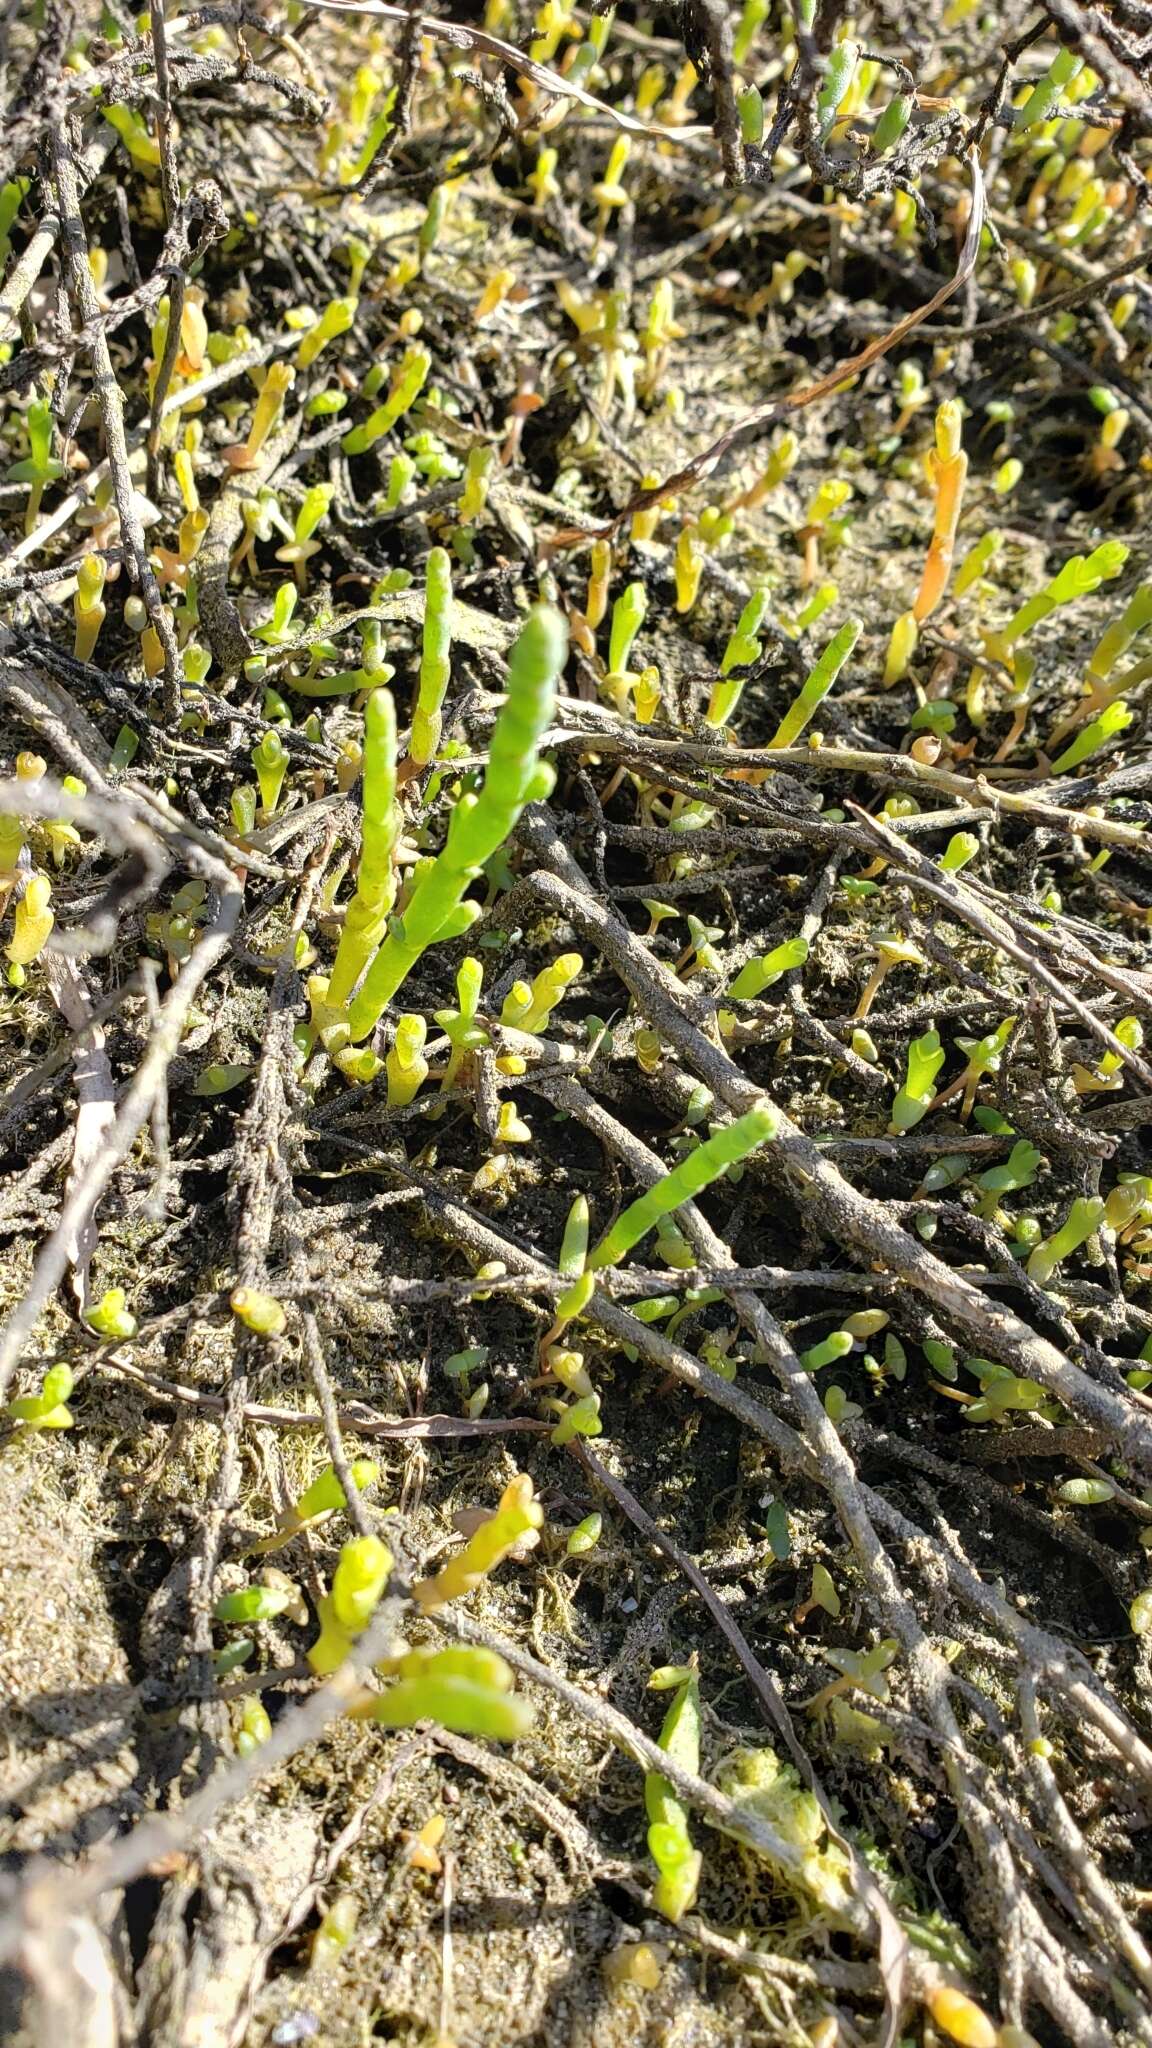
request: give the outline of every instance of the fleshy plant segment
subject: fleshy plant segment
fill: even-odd
[[[779,1118],[770,1107],[751,1111],[714,1132],[642,1196],[628,1206],[587,1256],[588,1274],[618,1264],[661,1220],[687,1201],[694,1199],[718,1178],[777,1136]]]
[[[396,794],[396,722],[393,701],[387,689],[373,690],[365,709],[362,768],[363,786],[360,857],[355,894],[347,909],[340,944],[323,999],[328,1007],[342,1010],[383,939],[396,893],[395,850],[402,826]]]
[[[409,751],[411,760],[418,766],[426,766],[432,759],[439,744],[442,720],[442,707],[450,676],[452,624],[452,588],[450,559],[445,549],[437,547],[429,555],[426,571],[425,606],[422,655]]]
[[[648,1848],[658,1873],[652,1904],[672,1922],[678,1921],[695,1903],[703,1861],[702,1853],[692,1845],[688,1811],[666,1778],[656,1771],[645,1777],[645,1805],[648,1817]],[[675,1686],[675,1694],[664,1720],[658,1743],[674,1761],[695,1774],[700,1766],[700,1702],[698,1681],[694,1672],[681,1673],[674,1670],[655,1673],[650,1683],[658,1689]]]
[[[530,615],[509,655],[506,701],[494,727],[483,784],[478,793],[461,795],[452,812],[446,844],[417,880],[401,919],[396,920],[368,969],[360,991],[348,1008],[351,1040],[358,1043],[374,1029],[388,1004],[427,948],[437,940],[461,935],[477,917],[480,907],[466,899],[466,891],[485,865],[505,844],[526,803],[547,795],[553,784],[553,770],[538,759],[538,749],[552,719],[556,687],[566,656],[567,636],[561,617],[547,606],[538,606]]]

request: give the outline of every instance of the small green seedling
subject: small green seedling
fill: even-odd
[[[502,1007],[500,1023],[526,1033],[536,1034],[545,1030],[552,1012],[583,969],[584,961],[579,953],[567,953],[560,956],[535,977],[531,985],[521,982],[514,983]]]
[[[65,1430],[74,1426],[74,1418],[67,1404],[75,1383],[71,1367],[62,1363],[52,1367],[44,1374],[39,1393],[16,1397],[7,1403],[4,1413],[24,1431]]]
[[[861,621],[849,618],[830,641],[767,745],[770,751],[793,746],[831,689],[856,645],[863,629]]]
[[[721,664],[720,679],[714,684],[705,718],[708,725],[721,728],[731,720],[743,691],[745,678],[732,678],[731,671],[738,667],[751,667],[758,661],[762,652],[762,642],[758,636],[769,601],[769,592],[765,586],[755,592],[744,608],[738,623],[727,644]]]
[[[956,873],[966,866],[976,857],[980,850],[980,841],[973,832],[959,832],[952,836],[939,863],[941,870],[946,873]]]
[[[193,1086],[193,1093],[199,1097],[211,1098],[228,1092],[250,1079],[256,1069],[251,1064],[229,1063],[210,1063],[200,1071]]]
[[[386,1728],[412,1727],[423,1721],[434,1721],[454,1732],[480,1739],[513,1742],[528,1734],[535,1719],[531,1704],[513,1694],[513,1672],[502,1658],[485,1648],[460,1645],[438,1651],[422,1644],[377,1667],[382,1673],[396,1674],[383,1693],[365,1695],[349,1709],[352,1718],[370,1720]]]
[[[91,660],[106,613],[103,596],[108,566],[103,558],[91,553],[81,560],[76,573],[76,588],[73,601],[75,628],[73,653],[76,660],[87,662]]]
[[[397,799],[395,709],[387,689],[374,690],[365,706],[361,846],[356,892],[348,907],[334,966],[322,1000],[330,1009],[343,1010],[384,936],[396,893],[395,851],[403,822]]]
[[[1014,127],[1017,134],[1048,120],[1064,91],[1077,77],[1083,68],[1085,60],[1083,56],[1061,48],[1053,59],[1047,73],[1034,84],[1026,100],[1014,113]]]
[[[645,1804],[649,1823],[647,1837],[648,1848],[659,1873],[652,1900],[656,1910],[675,1923],[695,1904],[703,1858],[690,1839],[688,1810],[666,1778],[656,1771],[645,1775]],[[677,1765],[694,1774],[699,1772],[701,1720],[698,1682],[694,1670],[686,1673],[674,1669],[653,1674],[650,1684],[662,1689],[670,1682],[678,1687],[661,1729],[659,1743]]]
[[[1076,1506],[1089,1506],[1104,1505],[1116,1497],[1116,1488],[1106,1480],[1094,1478],[1071,1478],[1057,1487],[1056,1496],[1061,1502]]]
[[[1080,1063],[1074,1063],[1071,1071],[1076,1093],[1113,1092],[1123,1087],[1125,1062],[1121,1053],[1109,1051],[1103,1054],[1094,1070],[1090,1071]],[[1139,1051],[1143,1044],[1144,1034],[1142,1025],[1136,1015],[1119,1019],[1114,1028],[1114,1035],[1128,1050]]]
[[[523,1551],[537,1545],[545,1514],[535,1497],[531,1477],[517,1474],[505,1489],[496,1512],[481,1522],[461,1551],[452,1557],[433,1578],[421,1580],[414,1585],[413,1594],[423,1612],[430,1613],[473,1590],[514,1548]]]
[[[1027,1140],[1021,1139],[1015,1143],[1006,1161],[985,1171],[978,1176],[978,1185],[988,1192],[997,1195],[1020,1190],[1032,1184],[1043,1159],[1041,1152]]]
[[[1016,1016],[1008,1016],[989,1034],[979,1040],[961,1038],[956,1041],[959,1048],[968,1057],[962,1074],[940,1095],[939,1102],[944,1103],[957,1094],[962,1094],[961,1117],[966,1118],[971,1114],[978,1089],[986,1075],[998,1073],[1016,1023]]]
[[[893,1100],[891,1128],[895,1133],[912,1130],[926,1115],[934,1097],[936,1078],[945,1056],[938,1033],[933,1030],[912,1041],[908,1050],[905,1081]]]
[[[350,1036],[357,1043],[373,1031],[388,1003],[427,948],[437,940],[461,935],[481,912],[464,894],[489,859],[506,843],[526,803],[548,795],[554,780],[553,770],[538,759],[538,746],[552,719],[556,685],[566,657],[567,635],[563,619],[554,609],[541,605],[533,609],[509,656],[507,699],[493,729],[484,784],[476,795],[463,795],[454,807],[444,850],[423,870],[400,920],[394,920],[349,1010]]]
[[[1057,609],[1094,593],[1103,583],[1119,574],[1128,557],[1129,548],[1118,540],[1101,543],[1089,556],[1073,555],[1046,585],[1016,610],[998,641],[1008,649],[1012,649],[1044,619]]]
[[[836,122],[837,115],[850,90],[860,55],[860,45],[846,37],[830,51],[825,61],[823,82],[818,92],[816,106],[818,131],[822,142],[828,139]]]
[[[895,95],[882,110],[870,139],[870,146],[874,156],[879,157],[886,154],[897,145],[906,131],[916,104],[915,92],[901,91]]]
[[[748,961],[728,987],[727,994],[730,999],[739,1000],[756,998],[788,972],[805,964],[809,954],[809,942],[802,937],[782,942],[767,954]]]
[[[350,329],[355,318],[358,301],[353,295],[331,300],[317,319],[305,332],[295,358],[296,368],[303,369],[309,367],[327,346]]]
[[[569,1558],[587,1555],[598,1546],[602,1532],[603,1518],[599,1513],[593,1513],[586,1517],[570,1531],[566,1542],[565,1553]]]
[[[647,608],[646,592],[643,584],[635,582],[627,586],[614,603],[611,620],[608,669],[612,676],[622,676],[627,673],[633,645],[643,624]]]
[[[326,1910],[312,1939],[309,1961],[311,1969],[322,1973],[336,1966],[346,1954],[354,1938],[360,1915],[360,1903],[352,1893],[344,1893],[337,1896]]]
[[[483,981],[483,965],[477,958],[468,955],[462,963],[456,977],[457,1007],[434,1012],[435,1020],[448,1037],[451,1049],[441,1082],[442,1090],[446,1091],[455,1085],[464,1061],[475,1051],[486,1047],[490,1041],[487,1033],[477,1020]]]
[[[600,1395],[595,1393],[585,1395],[561,1408],[559,1422],[551,1432],[550,1441],[554,1447],[561,1447],[577,1437],[596,1437],[602,1434],[602,1425],[600,1417]]]
[[[828,1337],[800,1354],[801,1362],[806,1372],[813,1373],[827,1365],[835,1363],[853,1352],[855,1340],[851,1332],[843,1328],[831,1333]]]
[[[716,1180],[776,1136],[779,1120],[775,1109],[766,1106],[747,1113],[713,1133],[656,1184],[624,1210],[588,1257],[585,1279],[594,1272],[616,1264],[662,1220],[686,1202],[694,1199]]]
[[[415,766],[424,767],[432,760],[439,745],[442,727],[442,707],[450,678],[453,613],[453,602],[450,557],[443,547],[432,548],[426,565],[425,606],[422,653],[416,706],[413,715],[409,754]]]
[[[342,447],[347,454],[359,455],[369,451],[382,436],[390,431],[415,403],[426,381],[432,365],[431,352],[421,344],[407,349],[393,377],[387,400],[373,411],[366,422],[343,436]]]
[[[1135,714],[1123,698],[1118,697],[1111,702],[1093,719],[1080,730],[1052,764],[1052,773],[1058,775],[1068,773],[1081,766],[1111,740],[1120,736],[1134,722]]]
[[[1047,1286],[1058,1266],[1099,1230],[1106,1220],[1106,1204],[1102,1198],[1079,1198],[1073,1202],[1065,1220],[1058,1230],[1033,1249],[1027,1265],[1027,1276],[1042,1287]]]
[[[389,1108],[404,1108],[415,1098],[428,1075],[429,1063],[424,1053],[427,1030],[426,1018],[417,1013],[406,1013],[398,1019],[392,1043],[384,1062],[387,1079],[387,1099]]]
[[[276,550],[276,559],[286,565],[291,566],[297,587],[302,591],[307,587],[307,563],[320,550],[323,544],[314,538],[315,533],[330,508],[333,492],[331,485],[315,485],[306,492],[296,516],[290,540]]]
[[[770,13],[770,0],[743,0],[740,16],[734,32],[732,54],[735,65],[740,68],[745,65],[757,34]]]
[[[317,1606],[322,1631],[306,1655],[312,1670],[322,1676],[332,1673],[353,1653],[355,1642],[372,1617],[384,1593],[395,1564],[387,1544],[371,1535],[351,1540],[343,1546],[328,1596],[321,1596]]]
[[[224,1646],[213,1653],[212,1661],[215,1674],[219,1677],[224,1677],[243,1667],[255,1654],[256,1644],[251,1638],[240,1638]]]
[[[265,1554],[284,1547],[304,1527],[319,1523],[346,1507],[346,1497],[341,1482],[332,1466],[328,1464],[295,1503],[281,1514],[276,1532],[253,1547],[253,1554]],[[352,1462],[349,1471],[356,1490],[361,1493],[379,1479],[379,1467],[374,1460],[359,1459]]]
[[[1152,1633],[1152,1588],[1146,1588],[1133,1599],[1128,1609],[1130,1625],[1135,1635],[1142,1636]]]
[[[268,1338],[279,1336],[287,1326],[287,1315],[283,1306],[274,1296],[261,1290],[240,1285],[233,1289],[229,1298],[229,1304],[235,1316],[251,1333]]]
[[[54,424],[51,406],[46,400],[34,399],[29,404],[24,420],[29,446],[29,456],[8,467],[7,478],[12,483],[28,483],[29,492],[25,515],[25,534],[31,534],[37,519],[44,490],[64,475],[64,465],[52,456]]]
[[[243,1700],[239,1727],[236,1738],[236,1754],[241,1757],[249,1756],[268,1740],[272,1732],[271,1720],[264,1706],[256,1696],[252,1695]]]
[[[105,1339],[124,1341],[134,1337],[138,1328],[137,1319],[126,1309],[126,1294],[122,1288],[107,1289],[98,1302],[85,1310],[83,1319],[90,1329]]]
[[[214,1619],[227,1626],[243,1626],[272,1620],[294,1606],[296,1597],[287,1585],[251,1584],[217,1599],[213,1611]]]
[[[252,750],[251,759],[256,774],[264,817],[269,820],[275,811],[283,788],[288,766],[288,755],[279,733],[270,728]]]
[[[963,1419],[968,1425],[989,1421],[1001,1422],[1012,1412],[1034,1413],[1050,1406],[1045,1388],[1039,1382],[1008,1374],[1004,1377],[982,1382],[982,1398],[966,1405],[962,1410]]]

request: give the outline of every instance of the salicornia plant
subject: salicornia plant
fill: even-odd
[[[1088,556],[1075,555],[1069,558],[1055,577],[1017,609],[1002,634],[996,636],[998,646],[1011,650],[1044,619],[1057,609],[1095,592],[1101,584],[1119,573],[1128,557],[1129,548],[1121,542],[1109,541],[1101,544]]]
[[[809,951],[809,944],[803,937],[785,941],[765,955],[749,960],[728,987],[727,994],[730,999],[740,1000],[757,998],[786,973],[806,963]]]
[[[25,515],[25,532],[30,535],[36,523],[44,490],[49,483],[59,480],[64,474],[63,464],[52,455],[54,424],[51,406],[46,400],[33,399],[23,419],[29,445],[29,456],[8,467],[7,476],[10,482],[28,484],[29,492]]]
[[[409,755],[415,765],[425,767],[432,759],[441,740],[442,708],[450,677],[453,605],[450,557],[443,547],[432,548],[426,567],[425,602],[422,652],[417,699],[413,715]]]
[[[657,1771],[645,1775],[645,1804],[649,1823],[647,1836],[648,1848],[659,1873],[653,1894],[653,1906],[672,1922],[679,1920],[695,1902],[702,1865],[702,1854],[693,1848],[688,1823],[688,1810],[667,1779]],[[654,1673],[649,1686],[661,1690],[674,1683],[677,1689],[662,1726],[659,1743],[677,1765],[695,1774],[700,1770],[700,1707],[698,1681],[694,1671],[672,1670]]]
[[[460,1645],[438,1650],[426,1644],[407,1650],[375,1666],[381,1674],[395,1677],[382,1693],[363,1694],[350,1709],[351,1718],[373,1721],[386,1728],[408,1727],[429,1719],[459,1734],[500,1741],[514,1741],[529,1732],[535,1718],[531,1704],[513,1693],[513,1673],[503,1658],[486,1648]]]
[[[697,1196],[732,1167],[738,1165],[777,1134],[778,1114],[767,1105],[748,1112],[715,1132],[620,1214],[587,1258],[586,1274],[616,1265],[661,1219]]]
[[[516,981],[505,1000],[501,1012],[501,1024],[535,1035],[546,1028],[552,1011],[561,1001],[568,988],[582,970],[584,963],[581,954],[570,953],[561,955],[535,977],[532,984]]]
[[[886,687],[901,678],[915,649],[920,626],[933,613],[943,596],[950,576],[968,461],[961,444],[962,412],[959,403],[949,399],[938,408],[935,425],[935,447],[926,464],[934,498],[933,534],[921,582],[911,609],[896,622],[889,648],[884,677]]]
[[[398,1020],[393,1041],[384,1061],[388,1085],[388,1104],[390,1108],[403,1108],[414,1099],[429,1072],[429,1063],[424,1053],[427,1025],[424,1017],[416,1013],[405,1013]]]
[[[346,1497],[340,1480],[330,1464],[318,1476],[295,1502],[281,1514],[276,1532],[253,1547],[253,1554],[264,1554],[281,1548],[305,1527],[318,1524],[346,1506]],[[358,1458],[349,1468],[353,1484],[359,1493],[374,1483],[379,1475],[379,1468],[375,1461]]]
[[[332,1009],[342,1009],[383,939],[396,893],[394,852],[401,828],[401,816],[396,797],[396,725],[393,701],[388,690],[378,689],[369,696],[365,711],[361,847],[356,892],[347,909],[339,947],[323,1000]]]
[[[356,1639],[366,1627],[384,1593],[393,1568],[393,1556],[387,1545],[374,1535],[351,1540],[343,1546],[329,1594],[321,1597],[317,1605],[322,1632],[307,1653],[311,1669],[319,1675],[329,1675],[351,1655]]]
[[[450,1601],[471,1591],[515,1548],[527,1549],[537,1544],[545,1513],[534,1496],[533,1484],[529,1476],[518,1474],[505,1489],[497,1510],[480,1523],[462,1550],[451,1557],[434,1578],[421,1580],[412,1588],[415,1598],[425,1613],[432,1613]]]
[[[359,455],[369,451],[382,436],[391,430],[415,402],[423,387],[432,365],[431,351],[421,345],[414,345],[406,351],[394,374],[387,399],[373,411],[363,424],[349,431],[343,438],[342,445],[346,453]]]
[[[828,644],[767,745],[770,750],[791,747],[803,731],[832,687],[854,648],[862,631],[862,622],[851,618],[841,627]]]
[[[945,1056],[938,1033],[933,1030],[912,1041],[908,1050],[905,1082],[893,1099],[891,1128],[897,1132],[911,1130],[922,1120],[931,1104],[934,1095],[936,1078]]]
[[[442,1091],[455,1085],[464,1061],[473,1052],[489,1045],[488,1033],[478,1022],[478,1011],[483,982],[483,963],[469,955],[461,964],[456,977],[457,1007],[440,1010],[434,1013],[435,1019],[448,1038],[451,1050],[441,1080]]]
[[[753,593],[728,641],[721,664],[720,678],[713,686],[705,718],[709,725],[720,727],[728,723],[735,711],[744,687],[744,678],[733,677],[730,672],[737,667],[749,667],[759,659],[763,646],[758,634],[767,607],[769,594],[767,588],[762,587]]]
[[[38,1393],[15,1397],[7,1403],[4,1413],[24,1431],[65,1430],[73,1427],[74,1419],[67,1403],[74,1387],[74,1377],[71,1368],[65,1364],[58,1364],[46,1370]]]
[[[459,936],[481,914],[479,905],[466,901],[465,893],[490,858],[507,842],[526,804],[549,794],[554,778],[551,768],[538,760],[538,746],[552,719],[556,686],[566,656],[567,634],[561,615],[543,604],[533,609],[510,653],[506,701],[493,730],[484,782],[478,794],[461,796],[451,816],[445,849],[421,872],[401,919],[394,920],[348,1012],[352,1041],[362,1040],[374,1029],[385,1008],[427,948],[438,939]]]
[[[1076,1251],[1099,1229],[1106,1219],[1106,1206],[1103,1198],[1078,1198],[1072,1204],[1065,1221],[1056,1232],[1036,1246],[1029,1257],[1027,1268],[1028,1277],[1042,1286],[1047,1286],[1058,1265]]]

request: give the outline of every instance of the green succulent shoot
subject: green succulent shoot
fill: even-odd
[[[387,400],[373,411],[362,425],[349,431],[343,438],[342,445],[345,452],[352,455],[367,453],[383,435],[390,432],[415,403],[422,390],[432,366],[431,352],[422,345],[415,345],[407,349],[393,376]]]
[[[137,1319],[127,1310],[125,1290],[113,1287],[105,1291],[98,1302],[92,1303],[84,1313],[84,1320],[90,1329],[105,1339],[125,1341],[133,1337],[138,1329]]]
[[[945,1056],[938,1033],[933,1030],[911,1041],[908,1051],[905,1080],[893,1100],[891,1128],[895,1133],[912,1130],[926,1115],[934,1097],[936,1079]]]
[[[551,1013],[583,969],[583,957],[576,952],[561,955],[535,977],[531,985],[521,982],[514,983],[502,1007],[500,1023],[526,1033],[537,1034],[546,1029]]]
[[[321,1633],[306,1655],[313,1671],[322,1676],[335,1671],[353,1652],[355,1642],[372,1617],[386,1589],[395,1561],[386,1543],[371,1535],[351,1540],[343,1546],[329,1592],[317,1602]]]
[[[450,678],[453,611],[453,601],[450,557],[443,547],[434,547],[429,555],[426,567],[425,602],[422,656],[409,750],[410,758],[417,767],[425,767],[432,759],[440,743],[443,704]]]
[[[648,1820],[647,1846],[659,1873],[653,1895],[653,1906],[672,1922],[680,1920],[696,1901],[703,1858],[690,1839],[688,1810],[667,1779],[657,1771],[645,1775],[645,1803]],[[666,1675],[673,1682],[682,1677],[663,1723],[658,1742],[677,1765],[694,1774],[699,1771],[701,1723],[698,1681],[694,1672],[683,1674],[674,1670]],[[661,1686],[666,1682],[664,1673],[655,1673],[650,1683]]]
[[[281,1548],[306,1526],[319,1523],[346,1507],[346,1498],[341,1482],[333,1466],[328,1465],[293,1504],[281,1514],[275,1533],[254,1546],[252,1554],[264,1554]],[[361,1492],[375,1483],[379,1476],[379,1465],[373,1460],[357,1459],[348,1467],[356,1492]]]
[[[478,1011],[483,982],[483,965],[476,957],[468,956],[461,964],[456,977],[457,1007],[435,1011],[435,1019],[448,1038],[451,1050],[443,1073],[441,1087],[445,1091],[456,1085],[464,1061],[474,1052],[487,1046],[490,1042],[488,1033],[478,1021]]]
[[[360,861],[355,894],[347,909],[341,939],[323,1001],[332,1009],[343,1009],[384,936],[396,893],[394,854],[403,821],[397,800],[395,708],[387,689],[373,690],[365,707]]]
[[[849,619],[838,631],[826,647],[767,745],[770,751],[791,747],[800,736],[833,686],[857,643],[863,628],[861,620]]]
[[[70,1367],[62,1362],[45,1371],[38,1393],[15,1397],[7,1403],[4,1413],[25,1432],[66,1430],[74,1427],[74,1417],[67,1404],[74,1388],[74,1376]]]
[[[616,1264],[663,1218],[688,1201],[693,1200],[734,1165],[738,1165],[776,1136],[779,1119],[775,1109],[767,1105],[749,1112],[713,1133],[620,1214],[587,1258],[586,1276]]]
[[[30,535],[36,523],[44,490],[52,482],[59,480],[64,474],[64,465],[52,455],[54,424],[51,406],[46,400],[32,399],[23,418],[29,445],[29,455],[7,468],[9,482],[29,484],[29,493],[25,515],[25,532]]]
[[[739,1000],[756,998],[788,972],[805,964],[809,954],[809,942],[801,937],[783,942],[767,954],[748,961],[728,987],[727,994],[730,999]]]
[[[1069,558],[1055,577],[1017,609],[999,639],[1005,648],[1012,649],[1044,619],[1057,609],[1094,593],[1103,582],[1118,575],[1128,558],[1129,548],[1118,540],[1101,543],[1089,556],[1075,555]]]
[[[453,811],[444,850],[420,874],[401,919],[394,919],[349,1010],[350,1036],[355,1043],[368,1036],[420,957],[435,940],[460,936],[480,913],[480,905],[466,900],[466,892],[487,861],[505,845],[527,802],[547,796],[554,780],[553,770],[538,759],[539,744],[552,720],[556,686],[567,652],[567,634],[563,619],[554,609],[540,604],[530,614],[510,653],[506,700],[493,729],[484,783],[478,793],[461,795]]]
[[[1106,1221],[1106,1204],[1102,1198],[1078,1198],[1072,1204],[1064,1223],[1049,1237],[1036,1246],[1029,1257],[1027,1268],[1028,1277],[1042,1286],[1047,1286],[1058,1266],[1092,1237]]]
[[[721,662],[720,677],[713,687],[705,717],[708,724],[715,727],[724,727],[733,716],[743,691],[745,678],[732,678],[731,671],[738,667],[750,667],[758,661],[762,652],[762,642],[758,636],[769,601],[769,592],[765,586],[755,591],[745,606],[737,625],[729,639]]]
[[[256,774],[264,816],[269,819],[275,811],[282,791],[288,768],[288,755],[279,733],[271,727],[252,750],[251,759]]]
[[[441,1650],[422,1644],[378,1665],[377,1670],[393,1679],[382,1692],[366,1694],[349,1709],[353,1718],[373,1721],[384,1728],[404,1728],[429,1719],[460,1735],[504,1742],[519,1740],[531,1730],[535,1716],[531,1704],[513,1692],[513,1673],[504,1659],[488,1649],[460,1644]]]

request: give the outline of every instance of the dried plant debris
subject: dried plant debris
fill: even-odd
[[[189,9],[0,6],[0,1657],[9,1703],[0,1877],[0,2031],[21,2044],[597,2048],[626,2043],[1151,2047],[1152,985],[1150,955],[1152,15],[1136,0],[847,11],[840,0],[686,0],[680,8],[503,0],[442,14],[376,0],[266,0]]]

